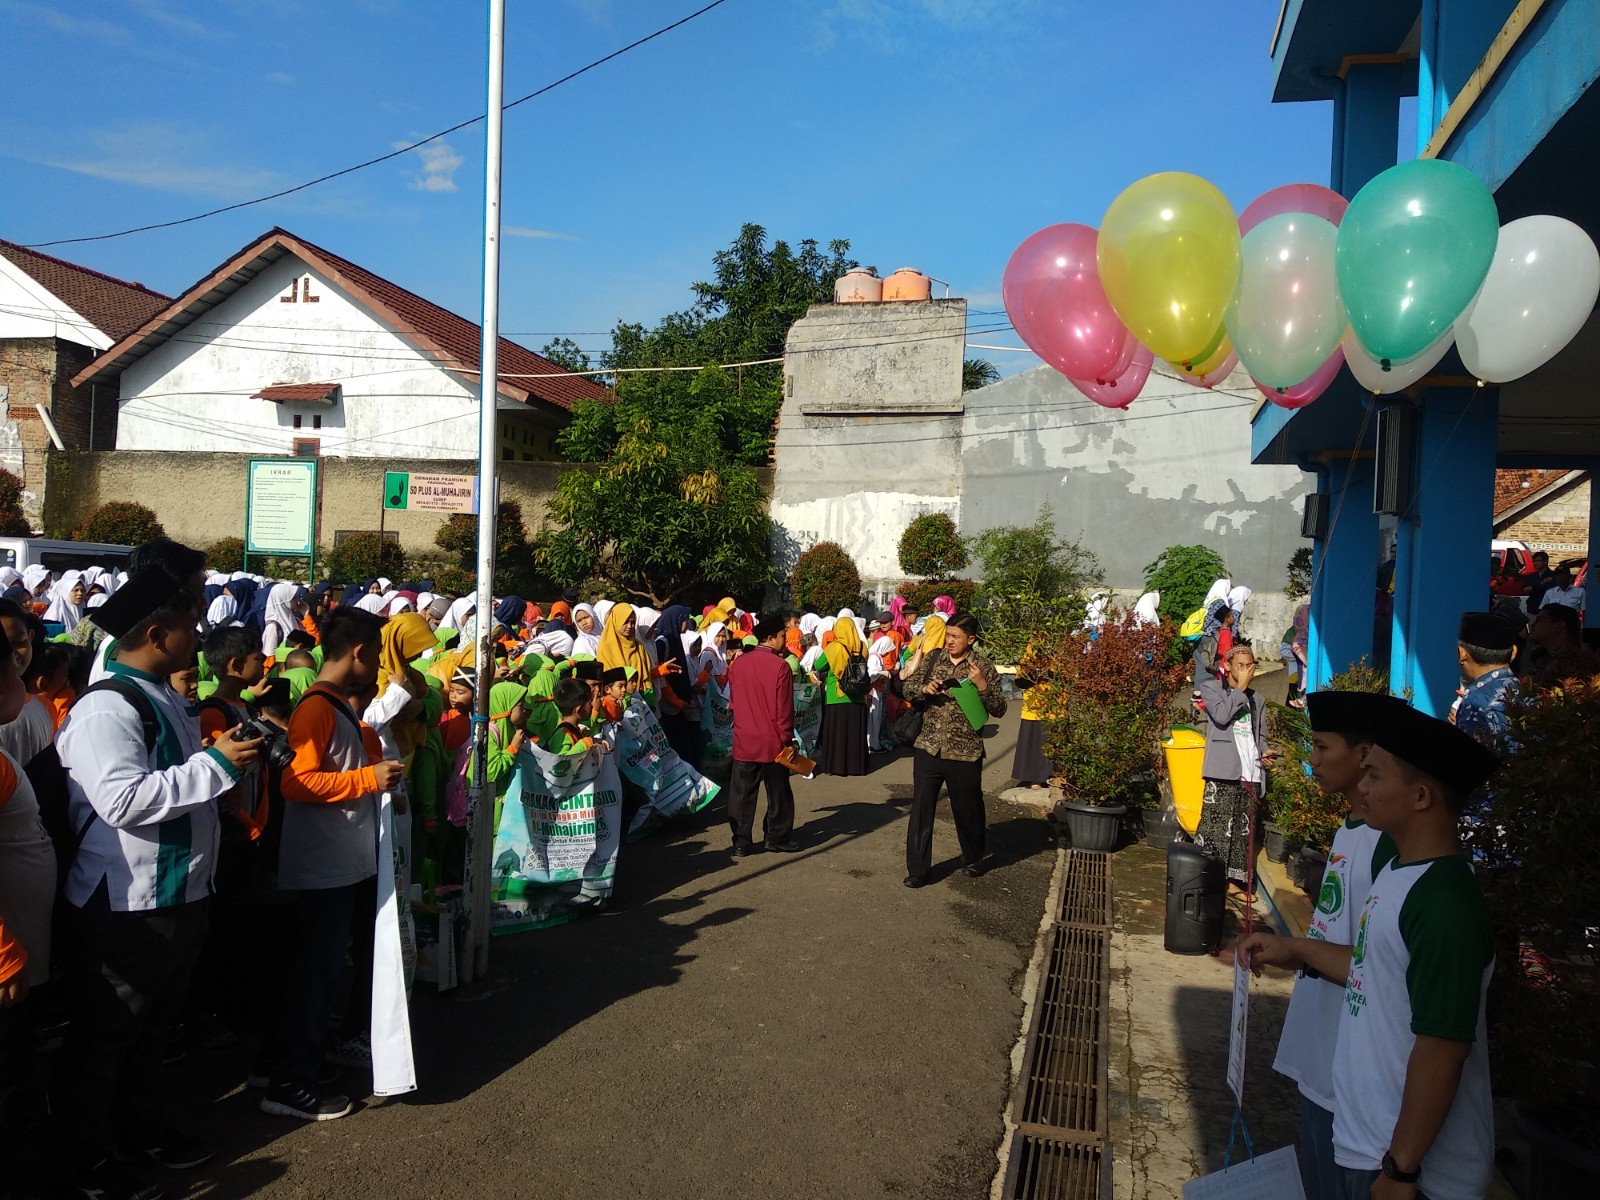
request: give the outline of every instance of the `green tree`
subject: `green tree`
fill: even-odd
[[[358,583],[380,576],[403,578],[406,572],[406,557],[397,540],[381,539],[376,531],[366,531],[349,534],[321,562],[327,578],[346,583]]]
[[[500,595],[528,595],[542,589],[544,583],[537,570],[537,551],[529,536],[520,505],[514,501],[502,501],[498,509],[495,532],[496,566],[493,590]],[[477,563],[477,517],[472,514],[453,514],[435,533],[435,544],[454,557],[456,569],[474,579]],[[462,576],[451,574],[452,581],[459,583]]]
[[[590,371],[592,367],[590,356],[582,351],[572,339],[563,336],[546,343],[539,353],[546,359],[568,371],[579,372]]]
[[[898,560],[902,569],[911,575],[944,578],[967,567],[969,560],[967,549],[952,518],[945,512],[922,513],[911,521],[903,532],[898,545]]]
[[[74,533],[74,540],[113,544],[138,545],[155,538],[165,536],[164,528],[154,512],[146,506],[131,501],[110,501],[94,510]]]
[[[1205,545],[1168,546],[1156,560],[1146,566],[1144,586],[1146,591],[1160,592],[1159,615],[1180,624],[1201,605],[1212,584],[1219,578],[1227,578],[1229,573],[1225,562],[1219,553]]]
[[[789,576],[790,589],[796,604],[810,607],[821,613],[834,613],[846,607],[855,607],[861,599],[861,582],[858,568],[849,554],[837,542],[820,542],[800,554]]]
[[[1313,556],[1311,547],[1304,546],[1297,549],[1291,557],[1286,567],[1287,581],[1285,592],[1290,599],[1297,599],[1309,596],[1311,588],[1313,569]]]
[[[967,392],[999,382],[1000,376],[998,368],[987,360],[979,358],[966,358],[963,363],[962,382],[962,391]]]

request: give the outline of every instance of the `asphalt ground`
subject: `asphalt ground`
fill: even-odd
[[[911,781],[910,756],[874,757],[868,777],[796,781],[798,854],[760,853],[734,861],[721,802],[622,852],[610,911],[582,922],[493,940],[488,981],[438,997],[420,990],[411,1003],[420,1089],[329,1123],[306,1125],[262,1114],[241,1083],[252,1045],[194,1052],[169,1071],[188,1128],[219,1148],[212,1164],[168,1176],[170,1197],[551,1196],[568,1200],[701,1197],[976,1198],[988,1195],[1009,1091],[1009,1055],[1018,1036],[1025,976],[1055,857],[1040,811],[994,799],[1007,785],[1018,720],[1016,704],[989,744],[989,872],[975,881],[956,873],[957,846],[945,803],[936,829],[934,882],[918,891],[904,888],[904,836]],[[369,1082],[348,1071],[338,1090],[364,1091]]]

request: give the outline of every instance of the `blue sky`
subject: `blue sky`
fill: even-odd
[[[1271,105],[1269,44],[1279,0],[732,0],[693,23],[506,115],[503,329],[536,348],[556,332],[598,350],[617,319],[647,322],[690,302],[688,288],[747,220],[784,239],[848,237],[858,258],[885,271],[911,264],[943,279],[972,302],[975,341],[1017,341],[993,331],[1002,270],[1013,248],[1034,229],[1064,219],[1094,224],[1121,188],[1154,170],[1185,169],[1212,179],[1241,208],[1264,189],[1290,181],[1326,182],[1331,105]],[[0,0],[0,237],[28,243],[104,232],[181,216],[290,185],[388,150],[483,110],[485,5],[476,0],[408,4],[398,0]],[[175,294],[276,223],[475,319],[478,307],[483,139],[481,123],[435,146],[286,199],[174,229],[51,249],[60,256]],[[700,6],[698,0],[509,0],[506,97],[519,96]],[[990,353],[1009,372],[1033,360]]]

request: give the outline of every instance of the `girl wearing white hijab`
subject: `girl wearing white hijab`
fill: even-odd
[[[263,653],[270,658],[275,656],[275,652],[289,634],[300,627],[299,618],[295,611],[295,598],[300,588],[297,583],[285,582],[274,584],[269,592],[264,612]]]
[[[1245,639],[1242,630],[1242,623],[1245,605],[1253,593],[1251,588],[1243,586],[1231,588],[1226,597],[1228,606],[1234,613],[1233,635],[1236,642]]]
[[[15,585],[20,585],[22,576],[14,567],[0,567],[0,590],[7,589]]]
[[[81,572],[74,570],[65,571],[51,590],[49,603],[42,620],[61,623],[67,632],[71,632],[83,618],[85,610],[84,605],[87,591]]]
[[[354,607],[374,615],[384,615],[385,601],[381,595],[376,593],[368,593],[357,601]]]
[[[607,598],[594,603],[592,607],[600,627],[599,632],[602,632],[608,615],[615,603]]]
[[[24,569],[21,576],[23,585],[31,596],[37,601],[52,582],[52,572],[41,564],[33,564]]]
[[[732,635],[726,623],[717,620],[700,632],[701,644],[700,666],[696,671],[696,676],[708,666],[712,675],[719,679],[724,678],[728,666],[724,650],[725,641],[719,645],[719,635],[731,640]]]
[[[237,602],[231,594],[224,592],[211,602],[206,613],[206,623],[211,628],[219,628],[237,625]]]
[[[454,601],[440,622],[439,628],[443,629],[460,631],[467,615],[475,610],[476,600],[475,595],[466,595]]]
[[[1143,594],[1136,603],[1134,614],[1137,627],[1142,627],[1158,625],[1160,621],[1158,610],[1161,594],[1157,591],[1151,591]]]
[[[1232,586],[1230,579],[1222,578],[1215,581],[1208,592],[1201,606],[1203,610],[1208,610],[1213,603],[1218,600],[1226,599]]]
[[[573,606],[573,617],[575,634],[573,653],[597,656],[599,643],[603,625],[594,607],[586,603],[580,603]],[[578,618],[580,614],[584,614],[589,622],[589,627],[586,631]]]
[[[392,599],[388,599],[388,603],[384,609],[384,614],[391,617],[413,610],[412,602],[406,597],[391,593]]]

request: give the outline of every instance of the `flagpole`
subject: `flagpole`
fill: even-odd
[[[468,895],[470,943],[462,952],[461,975],[469,982],[487,973],[490,918],[495,789],[488,776],[489,694],[495,679],[492,635],[493,583],[495,564],[495,527],[498,507],[497,468],[498,415],[497,408],[504,32],[505,0],[488,0],[487,121],[482,280],[482,336],[479,383],[479,466],[476,601],[476,646],[477,684],[472,732],[473,787],[472,792],[472,892]]]

